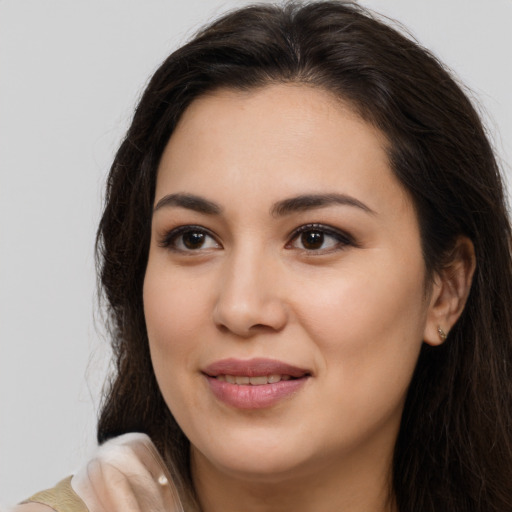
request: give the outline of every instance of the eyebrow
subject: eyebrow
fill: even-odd
[[[375,215],[376,213],[365,204],[357,199],[345,194],[330,193],[328,194],[305,194],[279,201],[272,206],[270,212],[273,217],[280,217],[288,215],[293,213],[335,205],[349,206],[358,208],[369,214]],[[177,193],[167,195],[160,199],[154,208],[153,213],[165,207],[179,207],[195,211],[199,213],[210,215],[219,215],[223,212],[223,208],[214,202],[193,194]]]
[[[365,204],[357,199],[345,194],[329,193],[327,194],[306,194],[283,200],[276,203],[271,209],[271,214],[278,217],[285,216],[295,212],[299,212],[334,205],[339,205],[355,207],[360,209],[369,214],[376,215],[376,212],[374,211]]]
[[[153,213],[162,208],[167,207],[179,207],[192,210],[201,213],[209,215],[218,215],[222,213],[223,209],[218,204],[196,195],[179,193],[167,195],[160,199],[154,208]]]

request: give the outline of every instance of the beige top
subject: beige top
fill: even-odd
[[[130,433],[110,440],[102,445],[92,460],[74,475],[62,480],[54,488],[37,493],[14,508],[11,512],[97,512],[114,512],[119,511],[142,512],[184,512],[175,487],[164,463],[149,437],[144,434]]]

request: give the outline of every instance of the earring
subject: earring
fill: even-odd
[[[442,341],[445,341],[447,337],[447,333],[439,326],[438,325],[437,329],[439,336]]]

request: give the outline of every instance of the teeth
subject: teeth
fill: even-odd
[[[267,377],[265,376],[261,376],[257,377],[250,377],[250,384],[253,385],[263,385],[268,383]]]
[[[231,384],[244,385],[261,385],[277,383],[281,381],[281,380],[286,381],[291,379],[291,375],[270,374],[272,375],[251,377],[245,376],[221,375],[216,376],[217,380],[224,382],[227,382]]]

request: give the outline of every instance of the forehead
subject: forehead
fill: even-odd
[[[360,118],[348,104],[319,88],[295,84],[279,84],[248,91],[218,90],[195,100],[185,111],[162,156],[157,179],[157,196],[173,192],[191,191],[205,195],[218,192],[228,203],[230,195],[243,194],[248,201],[254,194],[265,195],[269,201],[278,200],[284,195],[335,191],[356,196],[362,196],[376,205],[393,200],[395,208],[408,201],[408,195],[391,172],[386,151],[387,141],[381,132]]]

